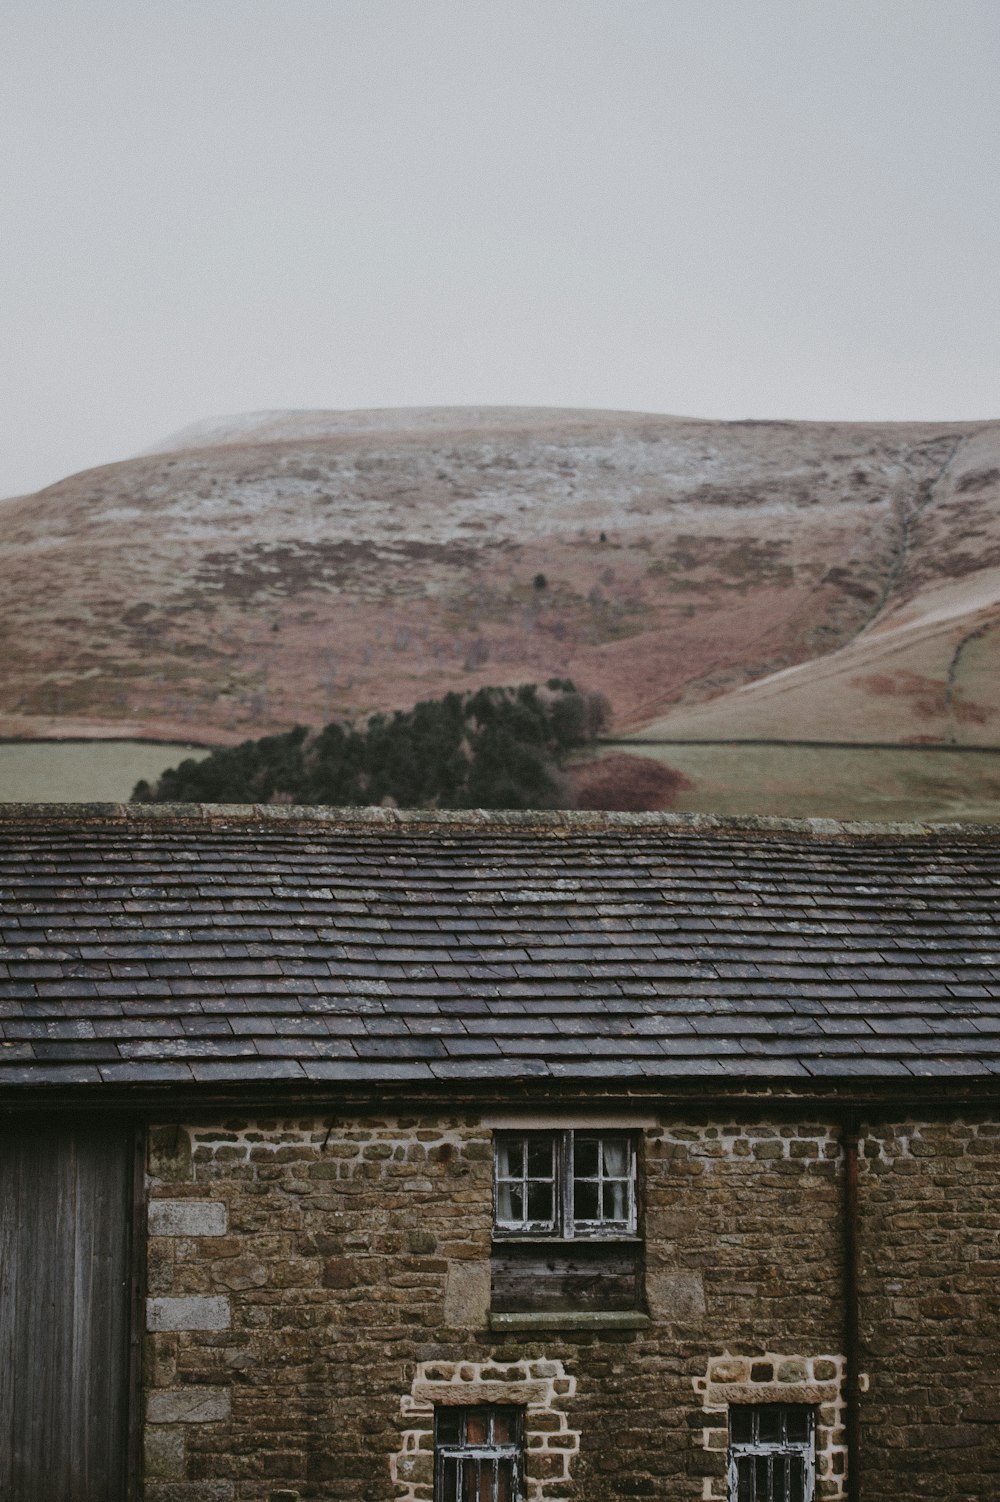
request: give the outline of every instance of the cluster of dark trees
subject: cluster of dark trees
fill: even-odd
[[[561,766],[568,753],[592,742],[606,723],[607,703],[601,696],[577,691],[570,680],[551,679],[544,687],[525,685],[515,688],[487,687],[418,703],[412,710],[372,716],[363,727],[334,722],[315,734],[300,725],[291,731],[215,751],[201,761],[189,759],[162,774],[155,786],[140,780],[132,794],[133,801],[318,804],[345,806],[391,804],[399,807],[512,809],[566,806],[572,799]]]

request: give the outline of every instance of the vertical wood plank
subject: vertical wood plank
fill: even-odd
[[[129,1123],[6,1117],[0,1124],[0,1496],[7,1502],[124,1502],[126,1474],[130,1289],[129,1249],[132,1190],[133,1134]]]
[[[12,1496],[13,1459],[15,1435],[14,1426],[15,1357],[16,1343],[15,1311],[20,1301],[20,1264],[15,1255],[15,1232],[20,1216],[20,1176],[18,1158],[0,1149],[0,1497]]]

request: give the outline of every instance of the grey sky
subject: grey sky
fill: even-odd
[[[1000,235],[1000,4],[995,0],[2,0],[0,7],[0,412],[0,496],[46,484],[73,470],[119,458],[200,417],[259,408],[470,403],[619,407],[717,417],[966,418],[999,417]]]

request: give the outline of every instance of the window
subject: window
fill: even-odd
[[[809,1406],[768,1404],[764,1405],[735,1405],[730,1408],[729,1483],[728,1502],[812,1502],[814,1491],[814,1412]]]
[[[636,1141],[632,1132],[579,1129],[498,1133],[495,1140],[494,1227],[491,1266],[491,1324],[508,1326],[518,1316],[620,1317],[642,1315],[642,1243],[638,1233]]]
[[[435,1414],[435,1502],[523,1502],[523,1409],[513,1406],[448,1407],[437,1407]]]
[[[553,1132],[503,1133],[496,1138],[495,1167],[495,1236],[536,1236],[570,1239],[577,1237],[632,1236],[636,1235],[635,1146],[629,1133],[572,1130]]]

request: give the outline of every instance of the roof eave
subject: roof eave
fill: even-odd
[[[1000,1102],[1000,1076],[985,1069],[982,1074],[854,1075],[776,1079],[745,1077],[596,1080],[570,1076],[559,1079],[433,1081],[389,1080],[343,1083],[276,1080],[177,1085],[163,1083],[30,1085],[5,1088],[0,1099],[0,1116],[36,1112],[134,1113],[165,1121],[231,1109],[246,1113],[273,1109],[313,1111],[326,1115],[365,1114],[384,1110],[454,1112],[490,1109],[585,1110],[647,1110],[666,1115],[681,1110],[798,1113],[803,1106],[820,1107],[834,1116],[861,1110],[881,1114],[905,1108],[907,1115],[919,1110],[996,1109]]]

